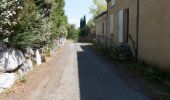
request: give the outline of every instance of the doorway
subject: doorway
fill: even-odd
[[[129,27],[129,9],[123,9],[125,10],[121,10],[119,13],[119,42],[124,43],[128,43],[128,39]]]

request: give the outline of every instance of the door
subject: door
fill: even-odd
[[[124,23],[123,21],[124,25],[123,30],[124,37],[123,38],[123,42],[128,43],[128,39],[129,29],[129,9],[125,9],[124,12]]]
[[[123,19],[124,14],[124,10],[121,10],[119,13],[119,33],[118,38],[119,42],[123,42],[123,25],[124,27],[123,23],[124,17]]]
[[[123,43],[127,43],[128,41],[129,26],[129,9],[123,9],[125,10],[121,10],[119,13],[119,34],[118,39],[119,37],[119,42]]]

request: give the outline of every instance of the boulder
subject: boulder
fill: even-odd
[[[14,73],[3,73],[1,74],[0,75],[0,92],[2,92],[2,90],[8,88],[12,88],[10,87],[14,84],[16,77]]]
[[[26,47],[26,53],[29,54],[34,55],[34,52],[32,48],[28,47],[27,49]]]
[[[25,61],[25,57],[24,57],[22,52],[18,50],[10,49],[9,49],[7,53],[6,51],[6,57],[5,55],[6,59],[5,66],[5,71],[13,71],[14,70]]]
[[[7,45],[4,43],[0,42],[0,51],[2,51],[6,49],[7,49]]]
[[[0,43],[0,72],[5,72],[4,66],[5,62],[5,52],[3,52],[6,48],[7,50],[7,45],[1,42]]]
[[[7,49],[0,52],[0,72],[14,71],[14,70],[18,68],[18,66],[22,64],[25,60],[25,57],[24,57],[22,52],[18,50],[12,49]]]
[[[30,58],[32,58],[30,57],[34,55],[34,52],[32,48],[28,47],[27,49],[26,47],[26,52],[24,54],[25,57],[29,59]]]
[[[31,60],[32,59],[27,59],[20,67],[19,73],[22,75],[23,74],[25,74],[29,71],[33,69],[33,64]]]
[[[6,63],[5,53],[4,52],[0,52],[0,72],[5,72],[5,61]]]

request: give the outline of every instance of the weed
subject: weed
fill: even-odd
[[[19,82],[22,83],[26,83],[27,80],[25,75],[24,75],[20,77]]]
[[[7,88],[3,90],[5,91],[1,92],[3,93],[1,94],[8,95],[12,92],[12,89],[11,88]]]
[[[149,66],[144,63],[134,63],[130,65],[129,68],[132,72],[139,76],[146,81],[146,82],[154,87],[162,99],[163,100],[170,100],[170,84],[169,86],[170,82],[169,75],[164,72],[161,70],[157,68],[150,66]]]

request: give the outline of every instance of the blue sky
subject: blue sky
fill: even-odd
[[[79,27],[80,19],[82,17],[85,15],[86,15],[87,22],[91,17],[90,13],[89,15],[90,6],[91,6],[93,5],[92,0],[65,0],[66,5],[65,6],[65,12],[68,17],[68,19],[69,23],[76,24],[77,27]]]

